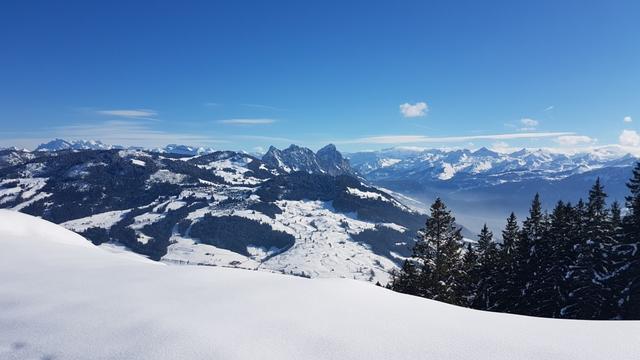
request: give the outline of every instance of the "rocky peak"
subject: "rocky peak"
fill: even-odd
[[[496,158],[500,156],[499,154],[485,147],[483,147],[479,149],[472,153],[474,157],[489,157]]]
[[[334,144],[329,144],[316,152],[316,157],[319,164],[324,171],[330,175],[334,176],[346,174],[353,174],[354,172],[350,165],[348,160],[344,158],[340,152],[336,148]]]
[[[50,141],[46,143],[40,144],[36,149],[36,151],[56,151],[70,149],[72,146],[72,144],[62,139],[57,138],[55,139]]]
[[[302,171],[315,174],[324,173],[334,176],[345,174],[353,174],[354,172],[351,168],[348,161],[342,157],[341,153],[337,151],[335,145],[330,144],[321,149],[316,153],[306,147],[302,147],[292,144],[288,148],[281,150],[271,146],[262,158],[262,161],[269,166],[288,172]]]

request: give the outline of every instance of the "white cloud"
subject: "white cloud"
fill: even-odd
[[[235,119],[230,119],[218,120],[219,123],[233,125],[262,125],[275,123],[276,121],[275,119],[261,118],[239,118]]]
[[[149,122],[114,120],[99,123],[77,124],[52,128],[45,134],[39,136],[41,142],[47,141],[53,138],[63,138],[69,140],[92,139],[96,139],[108,144],[128,146],[154,147],[159,146],[163,146],[170,143],[177,143],[198,146],[210,146],[214,144],[227,143],[230,141],[212,138],[206,135],[187,133],[176,133],[153,129]]]
[[[141,119],[149,119],[153,118],[157,115],[156,111],[149,109],[120,109],[116,110],[98,110],[96,111],[98,114],[112,116],[128,118]]]
[[[516,148],[511,146],[507,143],[503,141],[499,141],[492,144],[491,145],[490,149],[497,152],[502,153],[511,153],[519,149]]]
[[[623,119],[624,122],[627,123],[631,123],[633,120],[631,116],[625,116]]]
[[[403,116],[407,118],[420,117],[425,116],[429,109],[427,104],[424,102],[418,102],[412,105],[408,103],[401,104],[399,107],[401,112]]]
[[[529,118],[524,118],[520,120],[520,122],[522,126],[520,129],[522,131],[531,131],[536,129],[539,124],[539,121]]]
[[[336,141],[337,143],[348,144],[392,144],[415,143],[442,143],[463,142],[477,140],[501,140],[524,139],[529,139],[555,137],[570,135],[575,135],[571,132],[532,132],[528,133],[516,133],[502,134],[482,135],[460,136],[438,137],[432,137],[420,135],[390,135],[366,137],[344,141]]]
[[[565,135],[557,137],[554,141],[557,143],[561,145],[568,146],[573,146],[581,144],[590,144],[596,141],[595,140],[595,139],[590,138],[589,136],[577,135]]]
[[[542,111],[545,112],[550,111],[554,109],[554,106],[552,105],[550,106],[549,106]]]
[[[640,135],[634,130],[623,130],[619,137],[619,141],[622,146],[636,147],[640,146]]]

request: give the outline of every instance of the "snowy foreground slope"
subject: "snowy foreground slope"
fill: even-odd
[[[634,359],[640,352],[640,322],[576,321],[541,319],[476,311],[391,292],[367,283],[342,279],[310,279],[229,268],[172,266],[150,261],[135,254],[111,252],[93,245],[78,235],[46,221],[16,212],[0,209],[0,359],[410,359]]]

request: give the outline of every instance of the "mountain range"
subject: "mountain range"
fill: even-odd
[[[52,152],[64,150],[105,150],[118,149],[141,150],[145,150],[141,147],[126,147],[119,145],[112,145],[106,144],[98,140],[71,140],[55,139],[48,142],[40,144],[35,150],[37,152]],[[200,155],[215,152],[215,150],[211,148],[187,146],[188,145],[170,144],[160,148],[146,149],[153,152],[190,156]]]
[[[331,143],[316,152],[294,144],[282,150],[271,146],[263,156],[178,145],[152,149],[124,148],[95,141],[66,141],[57,139],[30,151],[13,148],[0,150],[0,208],[9,208],[47,219],[79,233],[98,244],[116,244],[159,261],[248,268],[312,277],[346,277],[385,283],[389,275],[410,252],[416,232],[425,222],[428,203],[440,196],[454,212],[468,239],[486,222],[498,233],[510,211],[524,215],[534,194],[539,191],[548,208],[560,199],[574,201],[585,194],[598,176],[605,185],[611,200],[623,200],[626,190],[625,183],[637,158],[603,151],[570,155],[541,150],[522,150],[506,154],[483,148],[474,151],[402,148],[342,155]]]
[[[588,152],[569,154],[558,153],[540,149],[536,150],[524,149],[510,153],[500,153],[484,148],[473,151],[465,149],[449,150],[410,148],[394,148],[378,151],[353,153],[347,155],[353,168],[371,183],[402,194],[427,204],[440,196],[453,209],[461,223],[475,229],[480,228],[485,221],[498,233],[510,212],[514,211],[519,215],[524,215],[535,193],[540,193],[547,209],[553,207],[558,200],[574,202],[585,195],[599,176],[611,201],[623,201],[627,191],[625,184],[631,175],[631,169],[638,159],[630,154],[621,153],[612,149],[603,148]]]
[[[407,256],[417,230],[423,225],[426,216],[404,205],[391,194],[368,184],[359,177],[332,144],[316,152],[295,145],[283,150],[272,148],[261,159],[242,152],[219,151],[193,156],[144,150],[120,149],[97,150],[71,149],[31,152],[16,149],[0,150],[0,206],[38,216],[81,234],[96,244],[115,244],[157,260],[177,263],[228,266],[279,272],[308,277],[346,277],[385,283],[391,271]]]

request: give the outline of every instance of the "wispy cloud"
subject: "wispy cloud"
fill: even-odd
[[[235,125],[264,125],[276,123],[277,119],[263,118],[237,118],[235,119],[230,119],[218,120],[217,122],[222,124]]]
[[[9,133],[0,133],[0,146],[11,146],[15,145],[33,148],[39,144],[55,138],[62,138],[68,140],[99,140],[107,144],[129,146],[152,147],[163,146],[170,143],[178,143],[197,146],[212,146],[216,144],[230,143],[229,139],[219,139],[200,134],[173,132],[157,130],[152,127],[153,123],[147,121],[129,120],[112,120],[96,123],[79,123],[42,129],[38,131],[27,133],[20,137]]]
[[[543,112],[547,112],[552,110],[555,108],[553,107],[555,106],[551,105],[547,107],[543,110]]]
[[[631,123],[633,120],[631,116],[625,116],[623,119],[624,122],[627,123]]]
[[[534,130],[538,127],[539,123],[537,120],[529,118],[522,118],[519,123],[523,126],[519,129],[522,131],[530,131]]]
[[[395,144],[418,143],[450,143],[471,141],[478,140],[506,140],[523,139],[546,138],[573,135],[576,133],[568,132],[530,132],[528,133],[515,133],[501,134],[481,135],[459,136],[435,137],[420,135],[391,135],[364,137],[350,140],[340,141],[336,141],[336,143],[347,144]]]
[[[247,107],[260,109],[278,111],[283,111],[287,109],[285,109],[273,106],[260,104],[247,103],[243,103],[242,106]]]
[[[503,141],[498,141],[490,145],[491,150],[502,153],[510,153],[515,151],[519,149],[516,148]]]
[[[54,128],[54,132],[59,136],[69,139],[97,139],[106,143],[130,146],[154,146],[165,145],[168,143],[181,143],[193,145],[206,145],[216,143],[227,143],[227,140],[215,139],[205,135],[185,133],[177,133],[153,129],[149,125],[139,122],[117,121],[108,121],[103,123],[93,124],[78,124]]]
[[[425,116],[429,109],[428,105],[424,102],[419,102],[412,104],[406,103],[399,105],[400,112],[405,118],[409,118],[420,117]]]
[[[155,120],[155,116],[157,116],[157,112],[155,110],[147,109],[114,109],[110,110],[96,110],[96,113],[103,115],[110,116],[126,118],[139,119],[151,119]]]
[[[564,146],[572,146],[590,144],[595,143],[596,140],[588,136],[580,135],[563,135],[565,136],[560,136],[553,140],[557,143]]]

